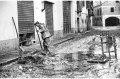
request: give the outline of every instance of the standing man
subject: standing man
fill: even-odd
[[[48,48],[49,48],[50,37],[52,37],[52,36],[49,31],[44,24],[45,23],[40,23],[37,21],[34,25],[38,27],[40,29],[36,30],[41,33],[41,37],[43,41],[42,46],[43,44],[43,50],[45,53],[46,54],[52,56],[56,55],[52,53],[51,53]]]

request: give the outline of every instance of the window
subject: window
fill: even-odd
[[[82,22],[84,25],[84,20],[82,18]]]
[[[84,8],[85,4],[85,3],[86,2],[82,1],[82,5]]]
[[[97,9],[97,16],[99,16],[99,9]]]
[[[82,11],[82,7],[79,0],[78,2],[77,0],[77,11],[78,13]]]
[[[99,15],[100,13],[100,17],[101,15],[101,7],[99,12],[100,12]]]
[[[111,10],[111,12],[114,12],[114,7],[112,7]]]

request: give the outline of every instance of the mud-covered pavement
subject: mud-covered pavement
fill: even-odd
[[[76,60],[72,59],[72,55],[74,54],[61,54],[62,58],[58,56],[55,58],[48,58],[44,61],[44,65],[36,65],[31,63],[23,64],[25,65],[21,64],[17,64],[15,63],[6,67],[2,68],[4,70],[2,71],[1,72],[1,78],[29,78],[90,78],[88,77],[94,78],[98,78],[107,73],[108,73],[109,70],[107,68],[110,67],[106,65],[108,64],[92,64],[87,62],[85,58],[87,58],[86,55],[82,54],[79,54],[80,59],[78,60]],[[106,71],[104,68],[106,67]],[[101,71],[102,73],[98,72]],[[79,53],[81,53],[80,51]]]
[[[99,58],[101,53],[102,55],[101,46],[99,35],[98,35],[94,33],[88,33],[88,35],[82,37],[78,37],[71,41],[61,44],[57,46],[53,46],[49,49],[53,52],[57,54],[55,57],[44,57],[43,56],[44,60],[43,62],[35,62],[33,58],[32,60],[31,58],[26,61],[30,61],[24,64],[21,64],[16,61],[16,62],[10,64],[0,68],[0,77],[3,78],[106,78],[120,78],[120,65],[119,67],[120,61],[119,62],[120,57],[118,53],[118,60],[114,60],[108,61],[105,63],[90,63],[86,61],[90,60],[93,56],[92,54],[96,54],[96,58]],[[117,47],[117,52],[119,52],[120,46],[120,39],[117,35],[116,39]],[[36,60],[40,61],[42,60],[41,58],[40,51],[38,51],[35,56],[39,58]],[[114,56],[113,57],[114,59]]]

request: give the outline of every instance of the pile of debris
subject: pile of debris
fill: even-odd
[[[51,78],[56,77],[60,77],[64,78],[73,77],[86,77],[85,74],[88,70],[89,72],[90,66],[89,66],[90,64],[83,60],[79,60],[79,61],[74,60],[70,61],[71,60],[67,54],[67,57],[65,57],[58,55],[55,57],[43,57],[43,58],[39,55],[37,54],[33,56],[29,56],[22,58],[24,59],[21,59],[15,63],[9,66],[3,68],[2,67],[3,71],[1,71],[1,73],[0,77],[3,78],[22,78],[20,77],[29,78],[40,78],[53,77]],[[3,72],[6,70],[8,70],[8,72]]]

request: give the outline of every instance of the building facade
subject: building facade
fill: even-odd
[[[6,51],[18,49],[18,46],[19,42],[17,38],[16,32],[12,19],[13,16],[14,18],[14,20],[16,24],[17,28],[18,31],[18,20],[17,5],[17,1],[0,1],[0,10],[1,8],[0,17],[0,35],[1,33],[0,38],[0,53],[6,52]]]
[[[1,33],[0,40],[0,45],[1,43],[0,50],[2,52],[4,52],[12,50],[17,50],[19,45],[24,45],[28,44],[28,41],[26,40],[33,40],[37,43],[39,42],[38,39],[38,38],[34,25],[35,22],[38,21],[45,24],[50,32],[53,36],[54,39],[63,37],[65,35],[72,33],[81,32],[86,31],[88,26],[87,25],[88,10],[86,6],[86,1],[80,1],[79,0],[80,4],[76,3],[79,1],[42,1],[38,0],[32,1],[24,1],[20,0],[22,1],[0,1],[0,6],[1,10],[0,15],[0,35]],[[78,5],[83,5],[79,7],[81,11],[79,13],[78,10]],[[20,37],[17,37],[17,33],[18,35]],[[13,21],[14,18],[14,23]],[[15,21],[15,26],[14,24]],[[13,16],[13,20],[12,18]]]
[[[120,2],[118,1],[108,1],[102,2],[101,1],[97,2],[98,4],[94,6],[94,13],[93,22],[93,26],[100,26],[104,27],[115,26],[119,26],[120,18]]]
[[[93,3],[93,1],[77,1],[77,22],[78,32],[83,32],[89,30],[90,30],[91,26],[91,15]]]

